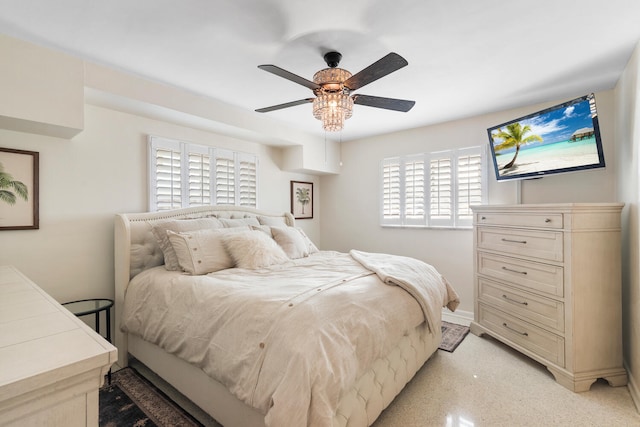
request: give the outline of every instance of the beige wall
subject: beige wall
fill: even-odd
[[[344,251],[354,248],[377,252],[386,252],[415,257],[434,265],[454,286],[461,297],[460,313],[464,316],[473,316],[473,238],[471,230],[400,228],[384,228],[379,226],[379,166],[382,159],[393,156],[481,145],[488,146],[487,128],[556,104],[565,100],[557,101],[381,136],[342,143],[342,170],[340,175],[321,177],[322,189],[321,244],[323,248]],[[491,164],[489,179],[489,204],[516,203],[519,196],[523,203],[581,202],[615,202],[616,181],[614,130],[614,103],[613,90],[595,93],[607,168],[603,169],[551,176],[542,179],[517,182],[496,182]]]
[[[0,146],[40,152],[40,230],[0,231],[0,265],[12,264],[59,301],[96,297],[114,297],[113,237],[113,214],[124,212],[147,211],[147,135],[151,134],[257,154],[259,158],[259,208],[278,212],[290,210],[289,180],[316,181],[315,191],[320,191],[318,178],[310,175],[284,172],[280,168],[282,150],[255,143],[231,138],[212,133],[85,104],[85,130],[70,140],[5,130],[0,130]],[[319,220],[298,221],[312,239],[319,241]]]
[[[615,127],[618,150],[618,199],[626,204],[623,214],[623,335],[625,363],[629,374],[629,387],[636,406],[640,407],[640,262],[639,199],[640,168],[638,154],[640,147],[640,43],[628,63],[615,89],[616,123]]]

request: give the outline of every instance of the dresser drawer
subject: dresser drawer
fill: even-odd
[[[530,257],[559,262],[563,261],[563,232],[495,228],[493,227],[477,227],[477,246],[478,248],[504,252],[508,254]]]
[[[484,213],[476,213],[476,225],[483,225],[511,226],[520,227],[527,227],[542,228],[563,229],[563,214],[559,213],[548,214],[526,213],[519,213],[515,214],[510,212],[486,212]]]
[[[564,297],[564,272],[563,268],[558,266],[531,261],[489,253],[477,251],[477,273],[486,276],[523,287],[532,291],[541,292],[550,295],[560,297]]]
[[[479,323],[489,329],[518,345],[559,366],[564,367],[565,361],[564,342],[563,338],[500,311],[479,303]]]
[[[560,333],[564,333],[564,305],[562,302],[525,292],[488,280],[482,278],[478,278],[478,297],[480,301],[493,306],[507,313],[550,329]]]

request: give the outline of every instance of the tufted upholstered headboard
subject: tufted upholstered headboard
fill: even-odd
[[[287,212],[277,214],[247,207],[235,206],[204,206],[159,212],[117,214],[115,218],[114,241],[115,295],[115,329],[116,343],[119,353],[119,363],[121,367],[126,366],[127,348],[126,337],[120,330],[120,317],[125,294],[128,283],[135,276],[145,270],[163,264],[163,255],[152,232],[152,224],[168,220],[203,218],[215,216],[221,218],[269,217],[283,219],[285,224],[292,226],[296,225],[292,215]]]

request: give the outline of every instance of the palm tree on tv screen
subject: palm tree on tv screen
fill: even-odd
[[[12,175],[5,172],[2,164],[0,162],[0,200],[10,205],[15,205],[17,196],[27,201],[28,199],[28,189],[26,185],[20,181],[14,180]]]
[[[296,196],[298,201],[302,206],[301,214],[305,215],[304,214],[304,206],[310,202],[309,188],[297,188],[296,191]]]
[[[497,132],[493,134],[493,138],[498,138],[503,140],[502,143],[494,147],[495,152],[510,148],[515,147],[516,149],[513,159],[508,163],[501,168],[503,169],[509,169],[514,166],[521,146],[536,141],[543,142],[543,138],[535,134],[524,136],[531,131],[531,127],[528,125],[523,126],[518,122],[506,125],[506,130],[498,128]]]

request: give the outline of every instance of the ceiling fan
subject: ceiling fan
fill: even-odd
[[[388,54],[359,72],[353,75],[348,71],[337,67],[343,55],[338,52],[333,51],[325,54],[324,59],[329,68],[323,69],[314,74],[313,82],[274,65],[258,65],[261,69],[311,89],[316,97],[289,102],[255,110],[257,112],[264,113],[308,103],[313,103],[313,113],[315,117],[323,122],[323,128],[328,131],[341,131],[344,125],[344,120],[351,117],[354,104],[404,112],[408,112],[414,105],[416,101],[357,94],[351,95],[352,92],[409,64],[404,58],[393,52]]]

